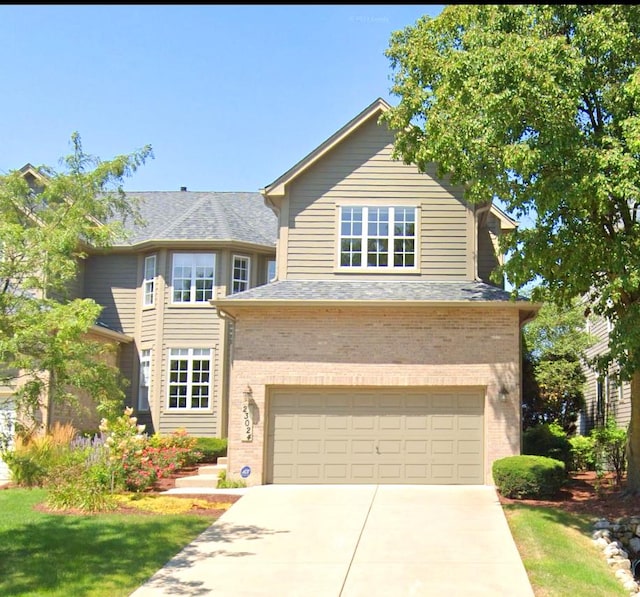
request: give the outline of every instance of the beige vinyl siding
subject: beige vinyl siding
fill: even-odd
[[[356,202],[369,201],[378,205],[417,206],[421,219],[419,225],[421,252],[419,263],[419,274],[434,279],[467,279],[469,254],[468,239],[473,231],[469,229],[468,209],[462,200],[461,189],[455,189],[435,179],[435,171],[423,175],[416,168],[391,159],[393,135],[385,126],[378,126],[374,116],[318,162],[290,183],[288,190],[288,216],[281,224],[288,226],[287,245],[282,254],[287,259],[286,274],[288,278],[322,278],[354,274],[347,271],[336,271],[338,233],[337,204],[348,205],[350,200]],[[394,275],[413,277],[400,271]],[[365,275],[377,275],[373,271]]]
[[[137,276],[138,259],[136,254],[92,255],[87,262],[85,277],[86,296],[92,298],[103,307],[100,317],[101,321],[111,328],[126,334],[133,334],[135,329],[138,281]]]
[[[620,388],[613,372],[613,365],[608,379],[602,375],[603,391],[605,402],[605,412],[608,417],[613,417],[619,427],[627,427],[631,414],[631,400],[629,383],[623,381]],[[584,371],[586,379],[584,390],[585,402],[585,410],[581,415],[579,431],[585,435],[595,426],[597,410],[598,376],[595,370],[590,367],[585,367]],[[591,318],[589,324],[589,331],[599,340],[585,352],[588,360],[608,352],[608,328],[606,320],[601,318]]]
[[[157,326],[157,314],[155,309],[147,309],[142,311],[141,323],[140,340],[143,344],[155,341]]]
[[[172,254],[170,250],[159,263],[158,273],[167,281],[163,286],[164,292],[157,294],[160,304],[156,307],[162,309],[158,349],[160,353],[160,379],[154,397],[158,402],[156,411],[158,414],[157,431],[166,434],[185,427],[191,435],[204,436],[220,436],[221,430],[219,416],[221,409],[223,375],[221,367],[222,360],[221,350],[224,350],[221,321],[209,303],[171,305],[172,281]],[[168,370],[169,352],[171,348],[208,348],[212,350],[210,408],[201,410],[203,412],[172,410],[167,409],[168,397]],[[229,251],[216,251],[199,248],[195,253],[210,252],[216,254],[216,263],[214,296],[222,296],[226,290],[226,275],[229,271],[228,260],[232,257]]]
[[[500,220],[492,214],[489,213],[485,225],[479,226],[478,233],[478,277],[484,282],[493,284],[490,278],[492,272],[496,269],[499,264],[499,255],[498,240],[500,233]]]

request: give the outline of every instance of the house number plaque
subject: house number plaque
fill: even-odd
[[[248,400],[242,404],[242,442],[252,442],[253,438],[253,423],[251,411]]]

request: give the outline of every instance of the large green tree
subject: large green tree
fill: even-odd
[[[536,318],[525,325],[523,332],[523,425],[525,429],[534,425],[556,422],[568,433],[575,432],[578,414],[584,405],[584,385],[586,380],[582,364],[586,362],[585,350],[593,344],[594,338],[585,330],[584,307],[578,303],[573,308],[561,309],[549,302],[543,304]]]
[[[137,206],[123,192],[123,181],[153,155],[150,147],[106,161],[84,154],[78,133],[71,137],[72,153],[62,161],[61,172],[46,166],[39,167],[35,178],[28,180],[24,172],[17,170],[0,177],[0,360],[4,374],[3,383],[14,384],[18,409],[23,416],[33,415],[43,405],[72,400],[76,389],[86,390],[106,416],[121,407],[124,396],[119,372],[102,357],[109,348],[107,344],[88,340],[87,334],[98,318],[102,308],[90,299],[75,298],[70,291],[76,279],[80,262],[87,256],[87,249],[105,247],[122,237],[126,218],[138,218]]]
[[[425,17],[392,36],[387,53],[393,70],[393,93],[400,97],[399,104],[385,116],[396,131],[396,155],[422,169],[434,161],[454,182],[466,185],[466,196],[470,202],[486,202],[499,197],[513,216],[532,221],[503,238],[502,247],[511,254],[501,271],[517,290],[538,277],[542,281],[538,289],[561,307],[580,295],[587,298],[591,311],[612,321],[609,358],[617,360],[624,377],[631,380],[632,408],[628,449],[629,462],[628,491],[640,492],[640,71],[640,5],[451,5],[435,18]]]

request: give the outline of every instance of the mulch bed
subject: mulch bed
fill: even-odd
[[[558,508],[573,513],[590,515],[596,518],[605,518],[609,520],[633,516],[640,516],[640,496],[633,496],[625,495],[622,489],[616,487],[612,475],[607,476],[601,480],[597,479],[595,472],[574,473],[556,498],[552,500],[516,500],[500,497],[500,503],[505,504],[524,504],[537,506]]]

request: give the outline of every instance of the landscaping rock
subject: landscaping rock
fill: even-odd
[[[615,571],[615,575],[629,594],[635,597],[640,591],[640,587],[632,572],[632,564],[629,558],[629,553],[637,554],[640,550],[640,536],[638,532],[640,526],[637,522],[638,516],[631,519],[618,519],[614,525],[603,519],[598,520],[594,525],[594,530],[592,537],[594,544],[602,550],[608,565]]]

